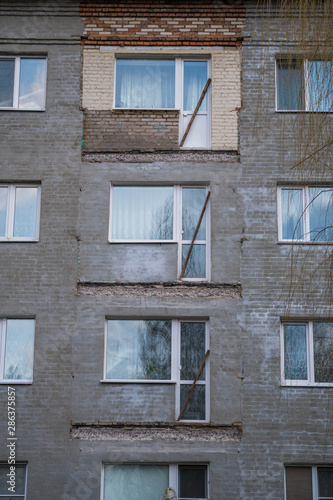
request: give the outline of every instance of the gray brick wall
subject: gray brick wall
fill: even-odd
[[[279,500],[284,498],[284,463],[314,464],[333,464],[330,400],[331,388],[295,388],[281,387],[280,368],[280,317],[308,318],[312,315],[326,319],[330,314],[331,293],[327,294],[328,263],[313,275],[315,265],[321,263],[328,246],[294,246],[277,243],[277,184],[282,182],[331,181],[331,175],[323,174],[322,167],[306,164],[297,175],[292,167],[299,157],[300,149],[311,132],[309,116],[292,113],[285,114],[275,112],[275,55],[284,51],[282,21],[272,13],[271,20],[262,20],[260,10],[256,13],[256,2],[248,2],[245,36],[250,36],[243,44],[243,106],[240,131],[242,172],[238,192],[243,204],[245,240],[242,245],[241,278],[243,289],[243,311],[239,318],[242,334],[244,373],[241,392],[244,433],[241,443],[241,483],[240,496],[242,500],[262,499]],[[319,144],[312,138],[311,147]],[[268,41],[263,49],[262,40]],[[297,133],[300,126],[303,133]]]
[[[37,243],[0,243],[1,281],[0,317],[21,317],[27,315],[36,317],[34,375],[33,385],[16,385],[17,439],[16,460],[28,462],[28,487],[27,500],[62,498],[63,488],[71,472],[68,458],[72,372],[71,367],[72,333],[75,329],[75,284],[77,268],[77,242],[76,237],[78,186],[82,124],[82,114],[79,110],[80,100],[80,49],[78,36],[83,28],[78,14],[79,2],[67,1],[55,2],[30,2],[28,6],[16,1],[1,3],[1,54],[29,55],[40,54],[47,56],[47,77],[46,108],[45,112],[19,111],[0,111],[1,145],[0,182],[36,181],[41,183],[41,206],[40,239]],[[8,457],[6,404],[7,396],[7,385],[0,385],[0,460],[5,463]]]
[[[283,47],[276,41],[270,43],[263,59],[262,46],[261,18],[255,15],[256,2],[247,2],[248,15],[243,52],[243,109],[240,115],[241,163],[196,160],[119,162],[81,162],[83,113],[79,111],[81,58],[79,39],[82,29],[78,13],[79,2],[64,0],[57,2],[34,2],[23,10],[21,2],[1,3],[2,27],[1,54],[45,54],[48,59],[46,112],[0,111],[1,137],[1,182],[41,182],[42,196],[40,241],[36,243],[0,243],[1,283],[0,317],[34,315],[36,322],[34,380],[32,385],[17,385],[17,461],[27,461],[29,467],[27,500],[43,499],[56,500],[100,500],[102,462],[127,463],[131,462],[172,463],[196,462],[210,464],[210,500],[251,499],[280,500],[284,497],[284,463],[333,464],[330,408],[331,390],[327,388],[296,388],[280,387],[280,317],[328,317],[331,308],[327,293],[327,269],[324,265],[311,279],[311,270],[322,261],[327,249],[324,245],[297,247],[277,243],[276,191],[278,183],[296,180],[291,168],[298,156],[298,145],[292,140],[299,116],[275,113],[274,74],[274,57]],[[211,352],[211,421],[225,426],[241,421],[243,432],[241,441],[198,442],[69,439],[71,422],[173,422],[175,415],[174,385],[103,384],[104,329],[106,317],[204,319],[209,321]],[[76,291],[77,281],[144,282],[160,281],[173,282],[176,278],[176,245],[129,245],[108,243],[110,182],[210,185],[211,191],[211,248],[212,282],[242,284],[242,298],[219,296],[140,295],[140,287],[134,287],[127,296],[85,295]],[[90,125],[92,145],[116,139],[123,150],[127,144],[113,122],[103,139],[103,117],[97,113]],[[6,400],[7,385],[0,385],[0,436],[7,436]],[[290,299],[290,271],[303,278]],[[317,179],[318,171],[311,164],[311,173],[306,167],[299,180]],[[272,19],[270,34],[272,40],[278,40],[279,20]],[[6,440],[0,441],[0,461],[7,461]],[[332,180],[320,171],[322,183]],[[144,138],[148,128],[139,128]]]

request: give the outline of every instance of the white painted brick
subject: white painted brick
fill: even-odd
[[[111,51],[100,51],[99,47],[84,47],[83,52],[83,74],[82,97],[82,107],[90,109],[99,110],[111,109],[113,105],[113,92],[114,70],[114,53]]]
[[[226,48],[212,52],[212,135],[212,149],[218,150],[225,149],[236,150],[238,147],[238,112],[233,110],[241,106],[241,83],[240,72],[241,68],[240,59],[240,49],[236,48]]]

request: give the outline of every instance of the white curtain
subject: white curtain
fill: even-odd
[[[116,107],[122,108],[141,109],[168,108],[174,108],[175,104],[175,60],[161,60],[139,59],[127,60],[129,59],[118,59],[116,63]]]
[[[207,62],[203,61],[184,61],[184,102],[183,107],[184,111],[194,111],[197,104],[207,81]],[[207,97],[205,97],[199,109],[201,111],[207,111]]]
[[[160,187],[142,186],[113,186],[113,193],[112,220],[112,239],[144,240],[146,239],[159,240],[172,240],[173,236],[173,186]]]
[[[169,467],[166,465],[105,465],[104,472],[104,500],[160,500],[165,489],[168,488],[169,480]]]

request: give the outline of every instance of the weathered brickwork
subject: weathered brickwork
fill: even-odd
[[[91,151],[99,151],[103,152],[108,151],[141,150],[174,150],[178,149],[178,131],[179,115],[178,111],[130,110],[96,111],[87,110],[85,113],[84,126],[84,149]]]
[[[204,2],[197,0],[190,2],[150,1],[126,2],[122,3],[115,1],[101,2],[97,4],[87,0],[82,0],[81,5],[81,15],[85,25],[83,44],[127,45],[240,45],[241,32],[244,25],[244,7],[240,5],[229,5],[211,0]]]
[[[163,49],[163,55],[178,56],[194,55],[198,57],[210,57],[212,66],[212,81],[211,85],[212,101],[211,132],[212,150],[236,151],[239,145],[238,132],[238,111],[241,105],[241,56],[239,48],[225,47],[217,49],[203,49],[193,51],[189,49],[177,50]],[[118,49],[102,49],[98,47],[83,47],[83,84],[82,105],[85,110],[111,110],[113,106],[115,57],[124,54],[133,56],[142,55],[142,51]],[[133,129],[131,135],[127,137],[125,149],[136,149],[141,141],[141,134],[135,136]],[[160,134],[156,134],[158,141],[150,141],[150,149],[166,148],[167,141],[161,140],[162,128]],[[137,118],[134,130],[142,126],[141,111],[133,111],[131,123],[135,122],[135,113]],[[102,122],[99,132],[101,135],[99,142],[103,143],[102,136],[106,132]],[[162,52],[149,50],[149,56],[160,56]],[[85,137],[84,141],[85,149],[89,150],[90,139]],[[178,138],[179,134],[177,130],[177,142],[172,142],[170,149],[177,149]],[[115,138],[115,143],[110,150],[120,148],[120,142]],[[125,111],[119,111],[125,118]],[[117,124],[123,121],[117,117]],[[94,144],[99,140],[97,136]],[[116,130],[112,128],[112,134]],[[171,112],[167,111],[170,117]],[[86,128],[87,133],[90,128]]]

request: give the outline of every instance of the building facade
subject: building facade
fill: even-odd
[[[311,43],[294,28],[297,11],[284,11],[274,1],[270,9],[251,1],[138,2],[49,0],[25,3],[1,2],[2,32],[0,60],[0,117],[3,133],[0,191],[0,250],[3,264],[0,309],[1,419],[0,498],[66,500],[161,499],[257,499],[316,500],[333,497],[333,463],[330,426],[331,360],[332,343],[330,276],[332,210],[331,179],[327,141],[330,133],[331,87],[330,50],[317,53],[315,42],[325,48],[332,15],[327,10],[320,31],[307,29]],[[323,12],[317,10],[312,17],[315,24]]]

